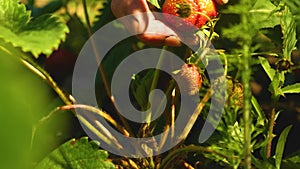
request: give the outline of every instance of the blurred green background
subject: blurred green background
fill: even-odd
[[[33,146],[31,150],[31,147],[32,126],[37,124],[38,120],[47,114],[59,104],[61,104],[59,100],[53,100],[53,94],[49,87],[37,76],[27,69],[17,60],[1,50],[0,51],[0,74],[1,78],[0,89],[0,169],[17,169],[32,168],[33,165],[59,145],[70,138],[72,123],[65,123],[65,121],[70,121],[69,119],[74,117],[70,112],[60,112],[44,124],[38,127],[36,135],[33,141]]]

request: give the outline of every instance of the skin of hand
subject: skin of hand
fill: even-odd
[[[158,46],[162,45],[171,46],[180,46],[181,44],[180,39],[174,30],[173,30],[161,21],[156,19],[154,15],[151,11],[147,2],[147,0],[111,0],[111,9],[115,17],[119,18],[124,16],[131,15],[134,17],[133,22],[131,20],[129,24],[129,22],[123,21],[123,23],[127,30],[132,31],[132,33],[141,32],[141,34],[136,35],[139,39],[147,44],[152,45]]]

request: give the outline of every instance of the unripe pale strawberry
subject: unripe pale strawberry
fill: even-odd
[[[194,95],[198,93],[200,88],[202,85],[202,77],[197,66],[192,64],[184,64],[178,74],[180,83],[183,90],[183,91],[180,92],[183,94]]]

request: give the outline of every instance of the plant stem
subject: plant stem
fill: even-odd
[[[85,18],[87,23],[88,31],[90,39],[92,46],[93,51],[96,57],[97,62],[99,66],[99,69],[101,77],[103,81],[104,87],[106,92],[109,97],[110,100],[113,104],[117,114],[125,127],[130,134],[133,135],[132,131],[128,123],[120,113],[118,112],[115,104],[116,104],[113,96],[112,96],[108,81],[102,64],[101,65],[101,61],[99,59],[100,57],[98,51],[96,50],[96,46],[94,41],[92,35],[93,34],[91,24],[89,18],[88,11],[87,7],[86,0],[82,0],[83,5],[84,9]]]
[[[66,105],[71,105],[76,102],[75,101],[73,97],[62,90],[60,88],[53,79],[47,71],[46,71],[31,59],[31,58],[24,55],[23,55],[21,59],[22,63],[28,68],[44,80],[48,83],[51,87],[58,95]]]
[[[205,95],[201,100],[201,101],[196,108],[193,113],[190,117],[189,120],[186,125],[182,132],[182,134],[176,139],[181,140],[185,140],[189,133],[196,121],[198,117],[203,109],[205,105],[209,100],[211,97],[213,93],[213,91],[210,87],[210,90],[209,88]]]
[[[269,122],[268,137],[268,143],[266,153],[266,157],[269,158],[270,158],[271,154],[271,149],[273,137],[273,131],[275,123],[275,108],[273,108],[271,112]]]
[[[88,29],[89,36],[93,36],[91,35],[93,34],[91,24],[89,18],[89,14],[88,13],[86,0],[82,0],[84,10],[84,14],[85,16],[86,22]]]
[[[154,72],[153,79],[151,85],[149,92],[150,90],[150,92],[154,90],[157,86],[158,81],[160,72],[159,68],[160,69],[163,62],[164,54],[165,56],[165,51],[167,50],[167,46],[163,46],[162,50],[160,54],[158,62],[156,66],[156,68]],[[152,111],[147,118],[146,116],[146,121],[148,124],[149,127],[151,120],[151,113],[153,113]],[[150,105],[146,106],[149,107],[149,106]]]
[[[43,124],[49,120],[50,120],[51,117],[58,112],[59,112],[60,108],[61,107],[56,107],[55,109],[51,111],[48,115],[43,117],[39,120],[37,124],[32,126],[31,141],[30,145],[30,149],[32,150],[33,144],[34,141],[37,128],[39,126]]]
[[[75,104],[73,105],[68,105],[60,107],[60,110],[66,110],[81,109],[86,110],[94,114],[98,115],[102,117],[106,120],[121,132],[123,135],[128,136],[130,136],[129,135],[128,131],[118,124],[110,115],[103,111],[99,109],[88,105],[79,104]]]
[[[243,63],[242,70],[242,81],[244,92],[243,91],[244,99],[243,115],[244,123],[244,156],[245,164],[244,168],[247,169],[251,169],[251,122],[252,122],[250,114],[251,112],[251,90],[250,86],[251,74],[251,65],[252,61],[251,54],[251,50],[252,38],[254,34],[253,32],[253,28],[252,27],[251,28],[249,23],[251,19],[247,10],[243,11],[241,11],[241,23],[245,33],[244,37],[242,37],[242,59]],[[243,0],[241,5],[247,6],[246,9],[251,7],[251,3],[247,0]]]
[[[251,71],[250,66],[250,61],[251,56],[249,54],[249,50],[248,46],[245,45],[244,48],[244,58],[243,60],[245,61],[243,67],[244,65],[244,69],[242,73],[242,80],[244,91],[244,105],[243,109],[244,129],[244,144],[245,150],[244,148],[245,158],[245,167],[246,169],[250,169],[251,167],[251,129],[250,131],[251,125],[251,119],[250,115],[251,109],[251,90],[249,82],[250,82]]]

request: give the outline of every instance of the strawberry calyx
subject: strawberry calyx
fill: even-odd
[[[178,10],[176,13],[180,16],[178,17],[186,18],[190,16],[192,12],[192,11],[191,7],[189,3],[185,1],[181,2],[183,3],[178,3],[175,5]]]

